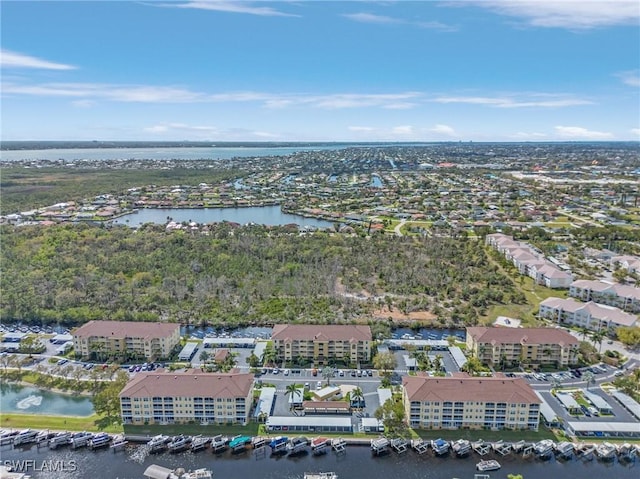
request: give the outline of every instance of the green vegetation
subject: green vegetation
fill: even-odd
[[[85,417],[75,416],[52,416],[36,414],[20,414],[2,413],[1,428],[13,428],[20,429],[24,428],[39,429],[82,431],[97,432],[102,431],[112,433],[121,433],[123,430],[121,425],[113,424],[105,425],[102,417],[98,415],[94,415]]]
[[[281,322],[337,323],[370,320],[373,311],[383,318],[385,309],[396,309],[406,314],[415,311],[430,311],[441,325],[471,325],[494,304],[508,304],[523,298],[518,286],[488,260],[481,242],[449,238],[397,237],[378,235],[368,238],[320,233],[303,237],[284,228],[253,226],[238,228],[223,222],[206,233],[166,232],[163,226],[147,225],[136,232],[128,227],[103,228],[86,225],[63,225],[44,228],[2,226],[3,247],[0,251],[1,287],[0,310],[3,321],[81,323],[93,319],[156,321],[161,319],[185,323],[222,324],[226,327]],[[377,299],[356,301],[347,293],[365,291]]]
[[[251,423],[246,426],[238,425],[210,425],[204,426],[194,423],[192,424],[154,425],[124,425],[124,430],[125,434],[138,435],[146,435],[153,436],[158,434],[173,435],[185,434],[190,435],[200,434],[210,436],[221,434],[229,436],[242,435],[254,436],[258,435],[258,429],[259,425],[256,423]]]

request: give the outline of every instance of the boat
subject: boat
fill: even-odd
[[[201,468],[191,471],[187,471],[181,467],[174,470],[156,464],[152,464],[145,469],[143,477],[151,479],[162,477],[168,479],[213,479],[212,471],[205,468]]]
[[[171,438],[165,435],[160,434],[153,437],[150,440],[147,444],[151,452],[158,452],[166,449],[167,445]]]
[[[167,445],[169,451],[173,453],[180,452],[186,450],[190,446],[191,438],[188,436],[183,435],[179,435],[172,438],[172,439]]]
[[[495,460],[482,460],[476,464],[476,469],[481,472],[484,472],[498,470],[502,467],[501,466],[499,462]]]
[[[241,436],[235,436],[229,443],[229,447],[235,452],[239,452],[245,450],[247,445],[251,443],[251,436],[245,436],[239,435]]]
[[[288,441],[288,437],[284,436],[278,436],[271,440],[272,441],[268,444],[272,450],[272,452],[280,452],[286,449],[286,446]]]
[[[451,443],[451,448],[458,457],[466,456],[471,450],[471,445],[470,441],[463,439],[459,439]]]
[[[337,473],[333,472],[305,472],[304,475],[304,479],[338,479]]]
[[[35,441],[38,444],[45,443],[43,442],[48,442],[50,438],[51,438],[56,434],[46,430],[41,430],[37,435]]]
[[[312,453],[317,455],[321,454],[326,453],[330,444],[330,440],[325,437],[317,437],[312,439],[310,444]]]
[[[548,458],[551,456],[554,449],[554,441],[550,439],[545,439],[538,442],[534,445],[534,452],[538,457],[543,459]]]
[[[85,431],[83,432],[73,433],[69,441],[70,446],[74,449],[86,446],[91,438],[93,437],[93,434]]]
[[[309,442],[307,438],[302,436],[300,437],[294,437],[287,443],[286,447],[290,454],[294,454],[299,453],[305,451]]]
[[[213,475],[211,470],[204,468],[200,468],[195,470],[186,472],[181,475],[179,479],[212,479]]]
[[[196,436],[192,437],[191,445],[190,447],[191,451],[197,451],[206,448],[210,441],[210,437],[204,437],[201,435]]]
[[[572,457],[574,452],[574,444],[568,441],[564,441],[559,443],[555,446],[555,450],[558,455],[562,458],[568,459]]]
[[[598,458],[604,461],[612,460],[615,456],[617,452],[616,446],[607,442],[603,442],[605,443],[599,444],[596,448],[596,454]]]
[[[31,443],[36,441],[36,437],[38,436],[38,431],[30,429],[24,429],[14,436],[13,443],[14,446]]]
[[[126,446],[128,443],[125,436],[121,434],[119,434],[113,438],[112,444],[111,444],[110,448],[116,451]]]
[[[88,442],[88,447],[91,449],[96,449],[107,446],[110,444],[112,437],[108,434],[103,432],[101,433],[94,434]]]
[[[448,453],[450,447],[448,442],[440,438],[439,438],[435,440],[431,440],[431,446],[433,450],[436,455],[443,455]]]
[[[254,449],[258,449],[263,447],[263,446],[267,445],[267,438],[260,436],[256,436],[252,438],[251,444]]]
[[[12,443],[15,437],[20,431],[16,430],[4,430],[0,431],[0,445],[8,444]]]
[[[389,447],[390,443],[388,439],[384,437],[381,437],[377,439],[371,439],[371,450],[376,454],[380,454],[386,451]]]
[[[49,441],[49,449],[56,449],[62,446],[68,445],[71,437],[71,434],[67,432],[61,432],[54,435]]]

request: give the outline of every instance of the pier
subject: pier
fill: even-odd
[[[342,438],[338,438],[336,439],[332,439],[331,444],[332,449],[337,453],[342,453],[346,452],[346,450],[347,442]]]
[[[428,451],[429,446],[428,442],[421,439],[414,439],[416,440],[411,440],[411,446],[417,453],[421,455]]]
[[[227,438],[221,435],[215,435],[211,440],[211,445],[213,452],[217,452],[226,449],[227,445]]]
[[[406,439],[402,438],[398,438],[391,440],[391,447],[398,453],[402,453],[406,452],[408,447],[408,443]]]
[[[509,443],[504,443],[501,439],[499,442],[493,443],[492,448],[495,452],[503,456],[508,455],[511,451],[511,444]]]
[[[472,448],[475,452],[481,456],[483,456],[489,453],[491,449],[491,444],[486,443],[485,444],[483,440],[477,440],[479,441],[475,441],[472,445]]]
[[[374,454],[379,455],[387,451],[390,444],[389,440],[383,437],[371,440],[371,449]]]

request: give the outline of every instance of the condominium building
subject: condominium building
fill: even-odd
[[[483,364],[496,365],[501,363],[512,364],[552,364],[561,367],[577,363],[579,340],[564,330],[553,328],[512,328],[490,327],[468,327],[466,336],[467,350],[477,357]]]
[[[312,361],[318,365],[326,364],[332,360],[348,362],[354,364],[371,362],[372,335],[370,327],[365,325],[293,325],[279,324],[274,326],[271,338],[279,361],[296,361],[301,359]]]
[[[452,377],[407,376],[403,378],[403,398],[406,416],[412,428],[432,429],[451,428],[538,430],[541,400],[523,378],[490,377],[480,378],[458,374]]]
[[[582,303],[571,298],[567,299],[553,297],[549,297],[540,303],[538,315],[542,318],[549,319],[563,325],[572,325],[593,330],[614,330],[618,327],[624,326],[625,327],[635,326],[638,322],[638,316],[633,314],[627,313],[615,307],[590,302]]]
[[[538,284],[551,288],[568,288],[573,280],[573,276],[565,265],[561,265],[558,261],[553,262],[543,256],[540,252],[536,250],[528,244],[516,241],[510,236],[500,233],[486,235],[485,243],[499,252],[518,269],[519,273],[530,277]]]
[[[633,312],[640,312],[640,288],[606,281],[596,280],[577,280],[571,284],[569,292],[570,296],[586,302],[591,301],[601,304],[617,307],[624,311]]]
[[[200,424],[244,424],[248,423],[251,406],[254,376],[248,373],[204,373],[199,370],[190,370],[184,373],[177,373],[161,370],[153,372],[138,373],[128,382],[119,395],[123,424],[166,424],[196,422]]]
[[[72,332],[75,353],[83,357],[113,355],[119,355],[133,357],[138,356],[151,361],[156,359],[169,357],[172,352],[180,344],[180,328],[178,324],[141,322],[109,321],[90,321]]]

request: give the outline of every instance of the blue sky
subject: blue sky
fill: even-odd
[[[2,140],[192,140],[221,141],[537,141],[640,140],[640,4],[637,0],[385,1],[161,1],[1,1]]]

